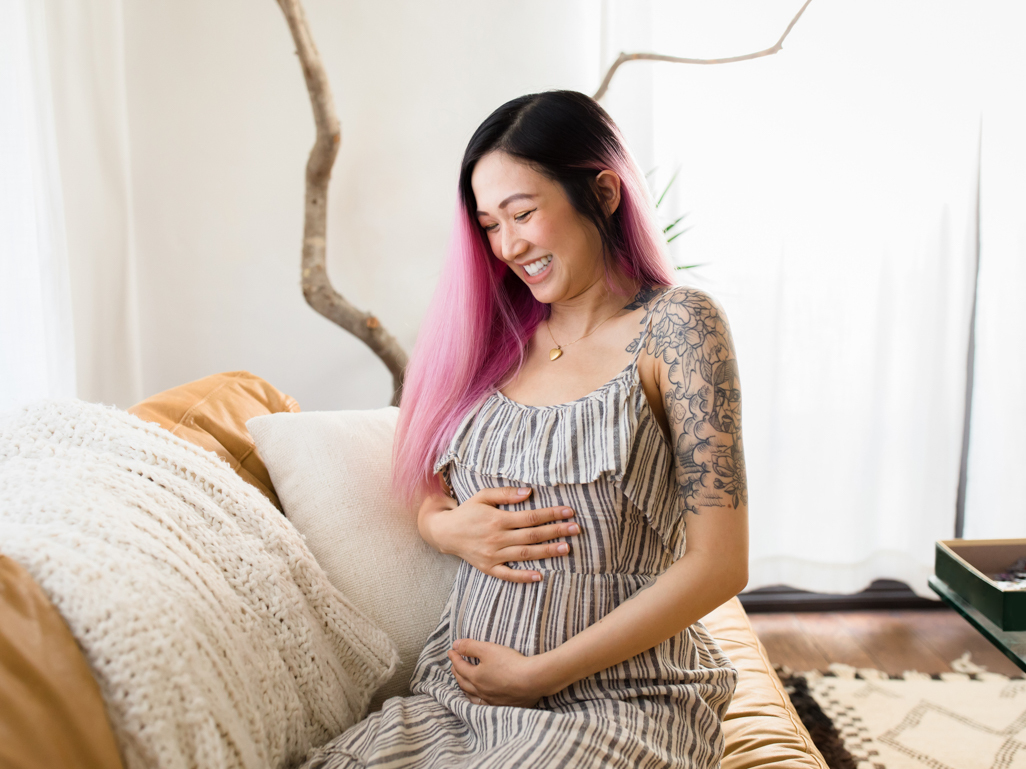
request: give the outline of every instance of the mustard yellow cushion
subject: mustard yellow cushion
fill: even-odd
[[[828,769],[828,765],[801,721],[773,668],[763,646],[756,635],[738,598],[734,597],[701,620],[739,671],[739,678],[735,693],[724,720],[725,751],[721,769]]]
[[[293,398],[281,392],[264,380],[246,371],[236,371],[212,375],[156,394],[132,406],[128,411],[143,420],[156,423],[183,439],[215,453],[230,464],[237,474],[259,490],[281,510],[280,504],[267,469],[259,456],[245,423],[249,418],[279,412],[300,412],[300,407]]]
[[[100,692],[87,663],[63,619],[28,572],[10,558],[0,555],[0,765],[8,769],[121,769],[122,764]]]

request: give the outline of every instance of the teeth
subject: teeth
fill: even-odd
[[[541,272],[551,261],[552,257],[549,255],[526,265],[525,266],[525,270],[530,276],[534,276]]]

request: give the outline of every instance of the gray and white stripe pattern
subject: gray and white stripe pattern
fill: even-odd
[[[543,407],[525,406],[495,392],[467,414],[434,469],[446,472],[457,499],[465,500],[484,487],[530,485],[533,494],[511,509],[565,505],[575,510],[581,533],[569,539],[570,552],[564,556],[508,564],[511,568],[538,569],[544,576],[542,582],[519,584],[493,578],[462,562],[440,622],[420,656],[411,685],[412,696],[386,700],[384,707],[311,755],[305,769],[380,768],[632,767],[697,769],[719,765],[724,745],[721,725],[739,674],[700,621],[646,652],[575,683],[532,709],[472,704],[456,684],[446,652],[457,638],[473,638],[509,646],[529,656],[549,651],[604,616],[683,555],[685,544],[683,513],[673,476],[671,448],[652,414],[639,378],[636,352],[633,362],[605,385],[574,402]]]

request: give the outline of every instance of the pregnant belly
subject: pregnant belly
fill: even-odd
[[[540,654],[553,649],[603,617],[653,579],[652,575],[586,573],[541,569],[543,581],[535,583],[514,583],[487,575],[462,562],[449,601],[451,642],[462,637],[508,646],[526,655]]]
[[[488,576],[462,562],[448,602],[449,643],[464,637],[508,646],[528,656],[549,652],[603,617],[654,579],[651,575],[596,574],[540,569],[544,579],[538,583],[514,583]],[[702,623],[698,622],[649,650],[574,683],[551,697],[543,697],[538,707],[551,710],[571,710],[588,701],[658,696],[679,706],[696,695],[709,701],[722,716],[739,675]]]

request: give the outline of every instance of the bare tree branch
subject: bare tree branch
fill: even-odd
[[[301,284],[306,301],[318,312],[364,342],[387,366],[393,377],[392,405],[397,405],[408,358],[402,347],[373,314],[359,310],[334,289],[327,275],[326,264],[327,195],[331,172],[341,141],[340,127],[325,69],[311,35],[303,8],[300,0],[277,0],[287,20],[302,68],[313,111],[317,135],[306,166],[305,212],[302,257]]]
[[[775,54],[781,50],[783,42],[804,12],[812,0],[807,0],[788,25],[779,39],[772,47],[753,53],[730,57],[714,59],[703,59],[679,57],[650,53],[627,53],[621,52],[608,70],[593,98],[598,101],[604,96],[615,73],[621,65],[629,61],[645,60],[689,64],[711,65],[731,63],[758,58]]]

